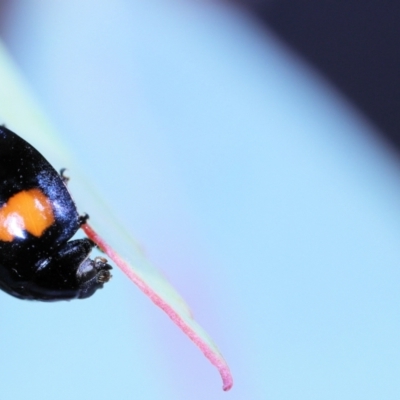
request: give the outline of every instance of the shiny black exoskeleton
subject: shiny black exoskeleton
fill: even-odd
[[[0,126],[0,289],[18,298],[45,301],[68,300],[76,298],[87,298],[109,280],[111,267],[104,258],[98,257],[93,260],[89,259],[89,254],[95,245],[90,239],[70,240],[84,222],[85,218],[80,217],[73,201],[66,187],[66,179],[59,175],[56,171],[36,149],[4,126]]]

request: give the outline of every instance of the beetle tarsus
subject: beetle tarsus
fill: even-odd
[[[67,168],[61,168],[60,171],[60,177],[63,183],[66,184],[67,184],[70,179],[69,177],[65,175],[65,170],[66,172]]]
[[[83,213],[85,214],[79,216],[78,218],[78,222],[80,226],[84,225],[88,220],[89,219],[89,215],[87,213]]]

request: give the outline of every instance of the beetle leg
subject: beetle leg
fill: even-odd
[[[66,185],[70,179],[70,177],[69,177],[64,174],[67,169],[68,168],[61,168],[60,171],[60,177],[64,184]]]
[[[87,213],[83,213],[85,214],[79,216],[78,219],[78,224],[81,226],[85,224],[89,218],[89,215]]]

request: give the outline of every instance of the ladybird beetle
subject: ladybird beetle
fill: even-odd
[[[70,240],[86,220],[88,216],[80,216],[66,186],[67,179],[63,175],[63,171],[59,174],[37,150],[16,134],[4,126],[0,126],[0,289],[13,296],[23,299],[46,301],[68,300],[77,298],[81,299],[89,297],[109,280],[111,267],[104,258],[98,257],[92,260],[88,257],[95,244],[89,239]]]

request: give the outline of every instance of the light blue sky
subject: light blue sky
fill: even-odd
[[[162,0],[49,2],[37,1],[14,1],[5,31],[7,42],[33,89],[85,171],[156,264],[190,304],[198,320],[215,340],[231,367],[236,383],[231,392],[223,394],[217,373],[190,342],[117,270],[111,283],[90,300],[59,304],[24,303],[0,293],[1,355],[0,371],[4,398],[15,399],[165,399],[310,400],[399,398],[399,350],[400,170],[392,154],[372,136],[372,130],[322,79],[279,43],[274,36],[237,12],[211,4],[195,5],[185,1]]]

